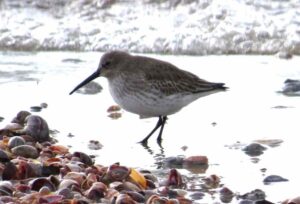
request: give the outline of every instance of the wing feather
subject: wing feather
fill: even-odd
[[[189,72],[180,69],[170,63],[157,60],[158,61],[152,61],[151,66],[147,64],[150,70],[144,73],[145,80],[149,83],[152,88],[158,90],[166,95],[178,94],[179,93],[184,95],[185,94],[204,92],[207,92],[219,89],[221,90],[225,90],[224,83],[214,83],[201,79],[197,76]]]

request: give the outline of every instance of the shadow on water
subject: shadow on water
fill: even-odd
[[[161,143],[157,143],[159,147],[159,152],[157,153],[155,153],[151,147],[149,147],[147,143],[140,143],[147,152],[152,156],[153,156],[154,162],[155,166],[156,164],[157,169],[162,169],[164,166],[164,161],[166,157],[165,156],[164,148]]]

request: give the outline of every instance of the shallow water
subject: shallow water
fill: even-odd
[[[2,52],[0,66],[0,89],[1,97],[0,104],[1,116],[6,119],[1,122],[0,126],[4,126],[21,110],[28,110],[32,106],[45,102],[49,107],[37,113],[46,119],[51,129],[59,131],[55,136],[59,143],[70,147],[72,151],[82,151],[96,156],[96,163],[107,165],[117,162],[127,166],[153,170],[161,168],[161,162],[164,157],[182,155],[188,156],[199,155],[206,155],[209,160],[209,167],[205,173],[196,173],[183,169],[179,170],[185,175],[199,179],[204,176],[214,174],[221,176],[221,182],[235,192],[243,194],[256,189],[265,190],[268,201],[277,202],[290,197],[299,195],[298,189],[300,168],[296,159],[300,152],[298,145],[298,120],[300,109],[299,97],[288,97],[275,93],[282,88],[285,78],[298,79],[300,75],[299,56],[289,60],[281,60],[273,56],[205,56],[200,57],[182,56],[151,56],[165,60],[190,71],[207,80],[226,83],[231,90],[202,98],[191,104],[175,115],[170,116],[163,135],[162,150],[156,143],[155,135],[149,141],[150,150],[146,150],[138,143],[154,126],[157,119],[139,119],[136,115],[123,111],[121,119],[113,120],[108,117],[107,108],[114,103],[108,92],[107,83],[104,78],[96,79],[104,88],[100,94],[92,95],[74,94],[70,96],[69,92],[96,69],[101,53],[91,52],[80,53],[72,52]],[[260,139],[278,139],[284,141],[278,147],[270,147],[261,155],[257,157],[251,157],[247,155],[239,148],[230,147],[235,143],[247,144]],[[271,174],[280,175],[290,181],[266,185],[262,182],[264,177]],[[88,150],[88,144],[90,140],[98,140],[104,147],[99,150]],[[205,196],[201,203],[212,202],[211,197]],[[289,108],[273,108],[277,106],[285,106]],[[181,150],[184,145],[188,147],[186,151]],[[69,132],[75,137],[68,137]],[[217,197],[212,199],[218,201]],[[265,168],[266,172],[261,171]]]

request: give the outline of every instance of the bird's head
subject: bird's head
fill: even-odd
[[[120,51],[113,51],[106,53],[101,57],[99,65],[97,70],[83,81],[74,88],[70,93],[70,95],[80,88],[96,78],[97,78],[101,76],[108,78],[108,79],[119,73],[118,70],[122,69],[122,64],[126,63],[127,59],[131,56],[128,53]]]

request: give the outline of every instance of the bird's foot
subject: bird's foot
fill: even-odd
[[[139,142],[137,142],[144,146],[148,146],[148,138],[146,138],[144,139]]]
[[[162,146],[162,139],[163,138],[159,137],[157,139],[157,143],[161,148]]]

